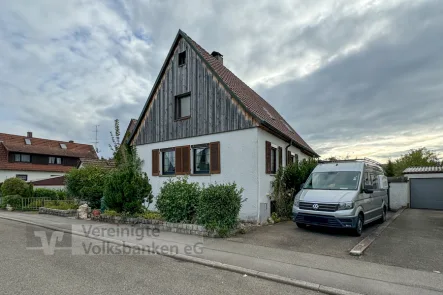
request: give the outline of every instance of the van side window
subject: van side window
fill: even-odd
[[[378,176],[376,174],[372,174],[373,179],[372,180],[372,184],[374,189],[378,189],[379,188],[378,181]]]
[[[371,183],[371,177],[369,172],[365,172],[364,174],[365,180],[364,178],[364,183],[365,187],[367,185],[371,185],[372,181]]]

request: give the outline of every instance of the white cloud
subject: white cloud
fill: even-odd
[[[279,1],[278,5],[273,1],[120,1],[73,1],[41,0],[36,2],[10,1],[0,3],[0,125],[0,131],[23,134],[30,129],[36,136],[92,142],[94,125],[100,124],[101,150],[106,150],[114,118],[119,118],[124,129],[132,116],[137,118],[178,29],[182,29],[209,51],[216,50],[224,54],[225,64],[235,73],[256,89],[282,113],[311,145],[325,155],[337,156],[356,153],[381,159],[424,143],[439,150],[443,142],[434,138],[439,133],[427,131],[443,125],[440,119],[429,120],[435,113],[436,106],[443,107],[436,99],[441,92],[439,64],[443,63],[441,56],[429,48],[441,43],[432,43],[442,25],[434,15],[439,3],[431,1],[368,0],[350,1]],[[353,109],[366,110],[362,117],[378,122],[387,122],[386,117],[393,117],[391,126],[374,134],[370,124],[346,127],[354,121]],[[416,126],[410,126],[395,110],[408,113],[408,103],[417,111],[413,116]],[[399,54],[388,53],[389,59],[380,57],[388,46],[395,47]],[[321,107],[336,112],[327,117],[315,115]],[[413,128],[412,134],[397,134],[406,128]],[[413,95],[425,102],[417,105]],[[365,63],[365,54],[374,61]]]

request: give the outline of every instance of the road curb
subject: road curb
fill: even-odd
[[[393,217],[384,223],[379,226],[376,230],[361,241],[350,251],[350,254],[354,256],[359,256],[363,255],[364,251],[374,242],[376,238],[380,236],[383,231],[396,219],[397,219],[406,208],[404,207],[403,207],[395,213]]]
[[[182,254],[168,253],[154,250],[149,247],[143,247],[143,251],[176,259],[187,262],[194,263],[210,267],[255,277],[279,283],[290,285],[323,293],[333,295],[362,295],[361,293],[357,293],[305,281],[294,279],[272,274],[223,263],[186,255]],[[140,245],[133,243],[102,237],[87,236],[83,233],[48,225],[44,225],[29,221],[4,216],[0,216],[1,219],[9,220],[23,223],[61,232],[110,243],[125,247],[140,249]]]

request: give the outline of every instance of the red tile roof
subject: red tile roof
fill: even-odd
[[[150,100],[155,91],[154,90],[160,82],[162,76],[166,68],[167,62],[171,57],[173,53],[173,48],[180,38],[184,38],[204,61],[208,67],[220,81],[245,109],[248,112],[259,121],[260,125],[267,129],[293,141],[294,144],[309,154],[315,156],[319,156],[300,136],[286,121],[272,106],[239,78],[224,66],[222,62],[218,60],[210,54],[180,29],[177,36],[159,75],[148,100],[141,114],[136,128],[138,128],[141,121],[147,109]],[[130,138],[132,141],[135,131]]]
[[[315,152],[298,134],[274,108],[264,99],[227,68],[223,64],[223,63],[214,57],[188,36],[182,32],[187,41],[194,45],[198,52],[227,86],[239,98],[241,102],[246,108],[248,110],[262,121],[267,123],[294,141],[308,150],[312,153],[316,154]]]
[[[26,146],[25,139],[28,137],[24,136],[0,133],[0,170],[17,170],[36,171],[59,172],[67,172],[73,168],[69,166],[53,165],[47,165],[41,164],[8,162],[8,152],[18,152],[30,154],[36,154],[52,156],[57,156],[79,158],[91,158],[96,159],[97,155],[92,145],[82,144],[72,142],[60,141],[30,137],[31,144]],[[66,144],[66,149],[61,148],[60,144]]]

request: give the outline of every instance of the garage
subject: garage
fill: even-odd
[[[404,172],[405,176],[409,178],[410,186],[410,207],[417,209],[426,209],[443,210],[443,167],[409,167]]]

